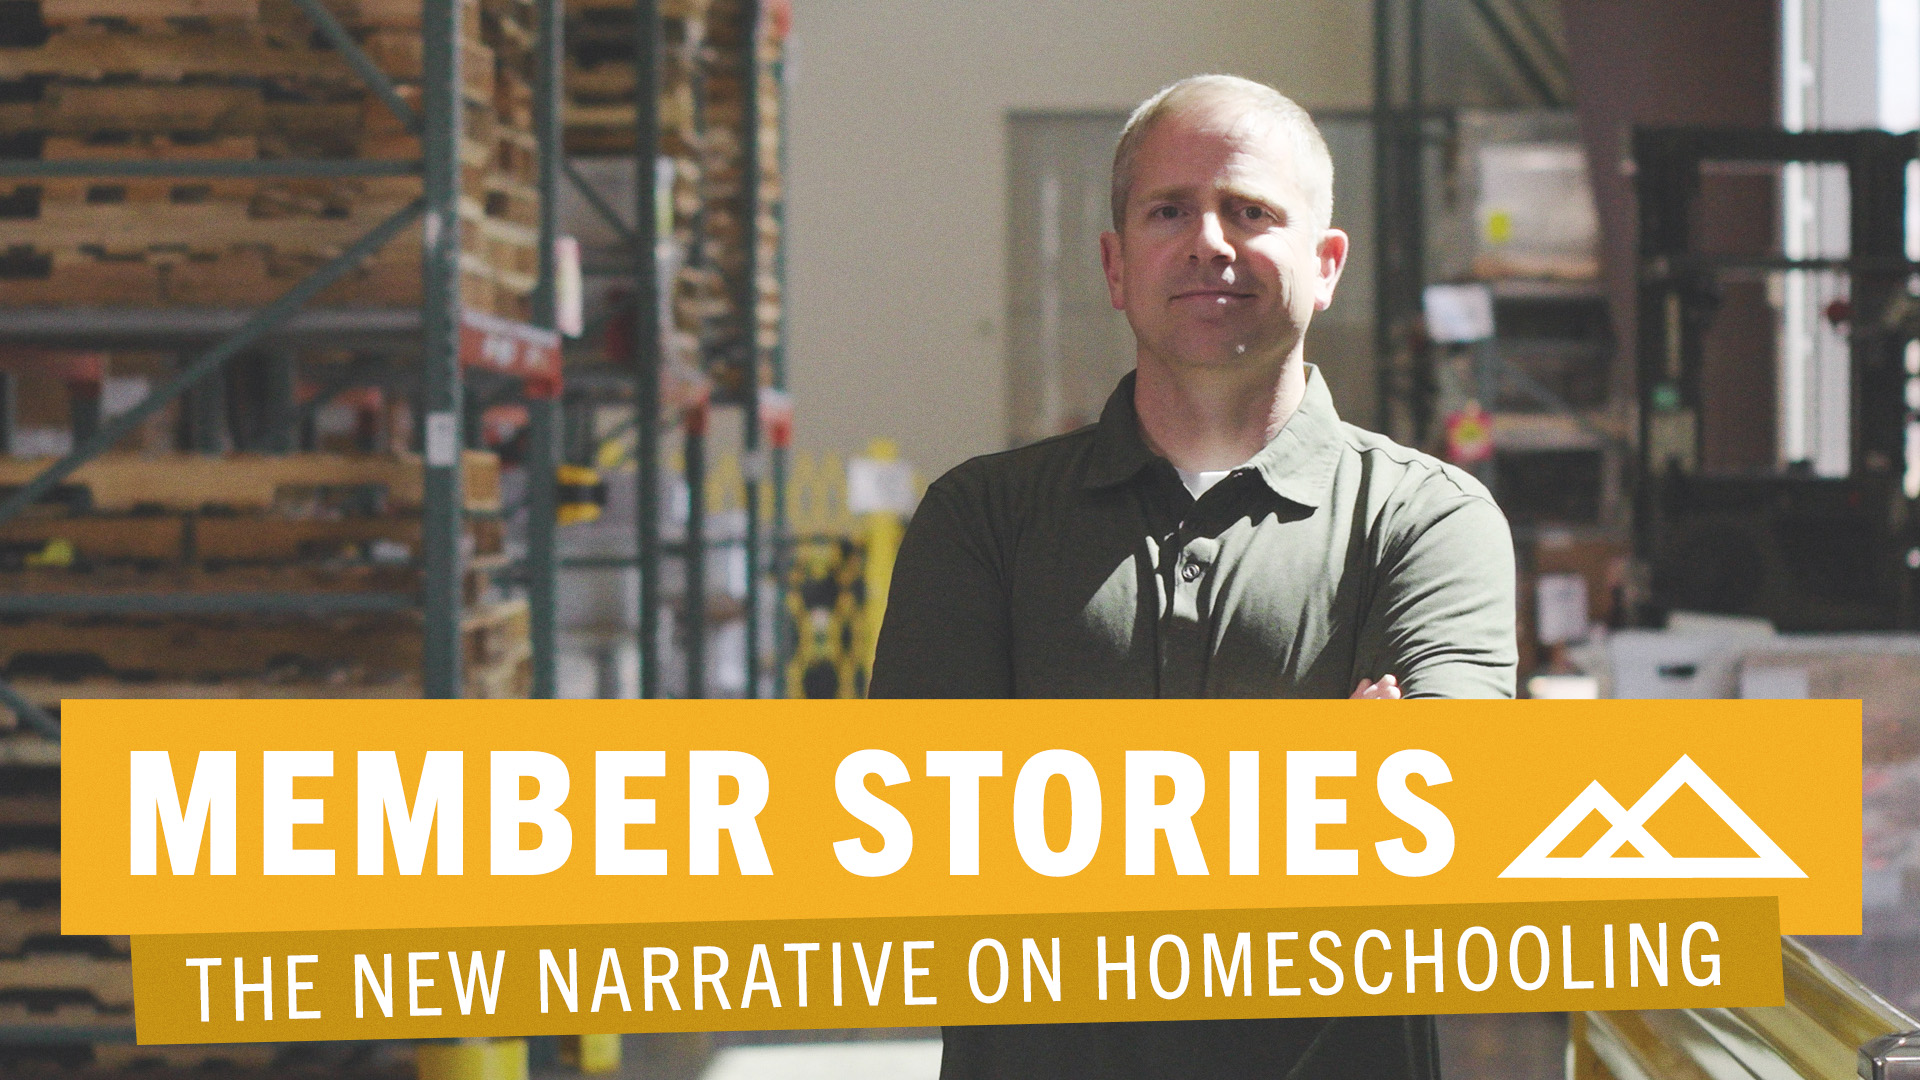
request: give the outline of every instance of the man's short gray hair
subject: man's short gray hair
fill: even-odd
[[[1147,135],[1164,118],[1200,104],[1221,103],[1240,106],[1272,123],[1275,134],[1287,140],[1295,164],[1296,180],[1309,199],[1320,229],[1327,228],[1331,220],[1333,200],[1333,167],[1327,145],[1308,113],[1292,100],[1269,86],[1234,75],[1210,74],[1189,77],[1165,87],[1139,105],[1130,116],[1115,150],[1111,182],[1111,209],[1114,231],[1121,231],[1133,178],[1135,159]]]

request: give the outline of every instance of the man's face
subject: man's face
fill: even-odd
[[[1139,147],[1121,231],[1102,235],[1101,254],[1113,306],[1125,312],[1142,350],[1173,368],[1275,366],[1298,347],[1314,312],[1328,307],[1347,253],[1344,233],[1319,227],[1287,141],[1264,119],[1232,104],[1199,103],[1160,120]]]

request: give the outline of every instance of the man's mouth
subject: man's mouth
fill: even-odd
[[[1253,293],[1227,289],[1195,289],[1174,294],[1172,299],[1177,301],[1181,300],[1212,301],[1224,305],[1234,301],[1252,298]]]
[[[1241,292],[1232,288],[1188,288],[1187,292],[1174,292],[1172,301],[1176,304],[1196,304],[1203,307],[1232,307],[1255,297],[1251,292]]]

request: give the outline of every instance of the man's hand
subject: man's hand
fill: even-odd
[[[1378,681],[1363,679],[1351,696],[1353,700],[1398,700],[1403,697],[1395,675],[1387,674]]]

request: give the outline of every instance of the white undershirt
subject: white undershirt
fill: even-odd
[[[1192,472],[1176,468],[1176,472],[1194,499],[1198,500],[1206,491],[1230,474],[1231,469]]]

